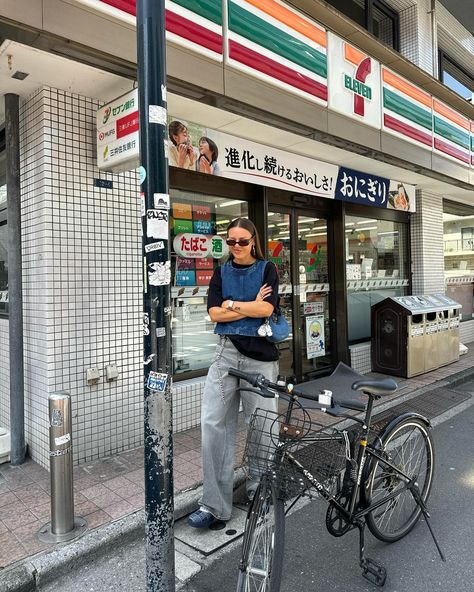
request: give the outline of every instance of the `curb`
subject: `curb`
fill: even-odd
[[[113,545],[122,545],[145,536],[145,517],[143,509],[134,513],[88,532],[75,541],[56,546],[53,551],[47,551],[9,566],[0,572],[1,592],[33,592],[40,586],[60,577],[67,571],[81,566],[85,563],[100,557]],[[403,394],[384,404],[377,405],[376,411],[380,412],[428,391],[449,386],[455,387],[474,378],[474,368],[469,368],[407,394]],[[190,513],[197,507],[202,490],[202,484],[195,488],[177,493],[175,497],[174,519],[176,521]],[[234,488],[238,487],[245,479],[244,469],[240,468],[234,472]],[[341,428],[352,420],[347,419],[334,424]]]
[[[127,544],[145,536],[145,511],[141,510],[90,531],[86,531],[82,537],[74,541],[56,546],[52,551],[44,551],[32,557],[9,566],[0,572],[0,582],[2,592],[33,592],[45,584],[61,577],[67,571],[77,568],[104,555],[112,546]],[[195,510],[198,505],[202,492],[202,484],[195,488],[177,493],[175,497],[174,520],[176,521]],[[234,488],[239,486],[245,479],[244,469],[238,468],[234,474]]]

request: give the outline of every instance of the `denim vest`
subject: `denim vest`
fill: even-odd
[[[221,268],[222,292],[224,300],[235,300],[243,302],[254,301],[263,283],[264,273],[267,261],[263,260],[257,260],[252,266],[245,268],[235,268],[229,260]],[[232,322],[217,322],[214,332],[218,334],[231,335],[258,336],[257,331],[258,327],[262,324],[262,318],[255,318],[246,317]]]

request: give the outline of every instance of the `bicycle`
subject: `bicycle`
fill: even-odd
[[[231,368],[229,373],[248,382],[251,386],[241,386],[241,390],[254,392],[264,397],[283,397],[288,403],[283,414],[257,409],[250,423],[244,457],[251,471],[260,478],[259,485],[248,511],[239,568],[237,592],[279,592],[282,573],[285,531],[285,516],[303,495],[317,496],[329,503],[326,515],[326,527],[333,536],[339,537],[356,528],[359,532],[359,563],[364,577],[378,586],[384,586],[387,573],[385,567],[365,554],[365,526],[379,540],[389,543],[400,540],[412,530],[422,514],[425,519],[441,559],[445,559],[431,526],[426,505],[431,490],[434,467],[434,448],[428,419],[414,412],[404,413],[392,419],[378,432],[372,427],[372,412],[375,399],[394,393],[398,386],[392,378],[357,380],[352,386],[355,397],[341,401],[329,391],[311,394],[303,393],[297,386],[272,383],[261,374],[250,374]],[[317,424],[299,401],[309,399],[313,408],[336,417],[350,418],[355,424],[349,429],[328,428]],[[363,419],[344,413],[345,408],[365,413]],[[367,395],[367,401],[362,400],[361,394]]]

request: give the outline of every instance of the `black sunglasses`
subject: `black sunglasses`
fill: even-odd
[[[231,239],[227,238],[225,243],[229,246],[233,247],[237,245],[243,247],[248,247],[250,243],[253,238],[254,235],[248,239],[241,239],[235,240],[237,239]]]

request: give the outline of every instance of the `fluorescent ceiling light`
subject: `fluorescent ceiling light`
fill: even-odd
[[[242,200],[232,200],[228,201],[217,204],[220,207],[226,207],[234,205],[243,203]]]

